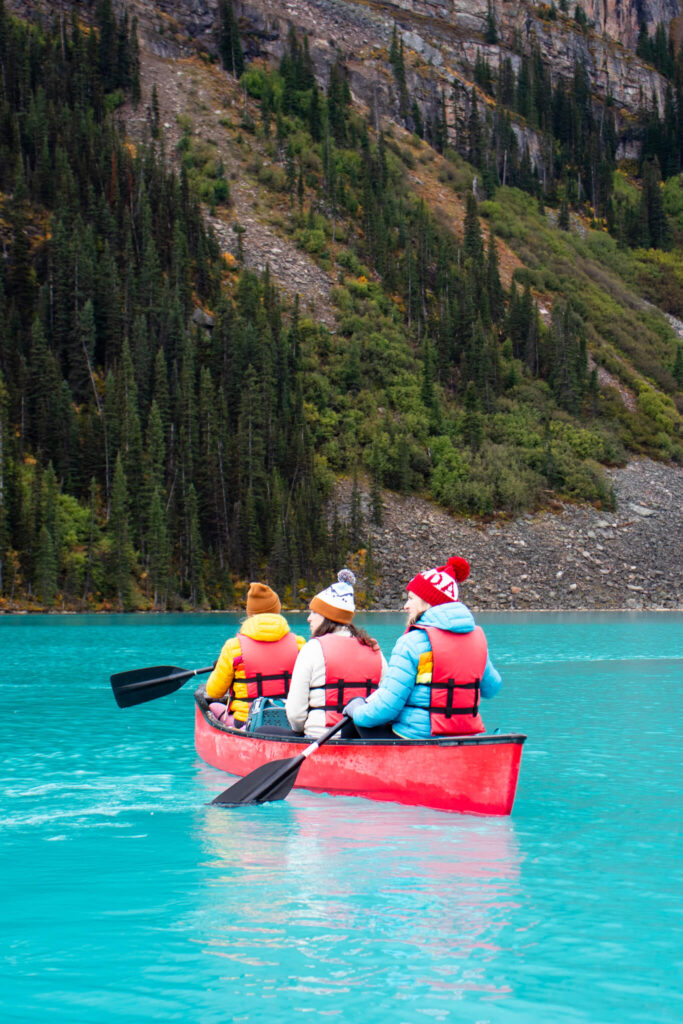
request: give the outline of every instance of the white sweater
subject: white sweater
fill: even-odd
[[[311,639],[302,648],[295,663],[286,704],[286,712],[289,723],[294,731],[303,731],[315,739],[326,730],[324,705],[325,701],[325,664],[323,652],[320,642],[316,639]],[[335,634],[345,636],[352,636],[348,629],[341,627]],[[385,674],[387,663],[382,653],[381,658],[382,662],[381,677]],[[311,707],[309,711],[309,699]]]

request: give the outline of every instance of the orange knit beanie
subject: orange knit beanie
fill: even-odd
[[[246,607],[247,615],[250,616],[263,613],[270,613],[279,614],[281,609],[281,604],[278,596],[271,588],[264,584],[257,582],[251,582],[247,596]]]

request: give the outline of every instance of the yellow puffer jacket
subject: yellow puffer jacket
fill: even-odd
[[[259,641],[277,641],[290,632],[289,626],[282,615],[270,613],[263,613],[249,617],[242,625],[238,634],[228,639],[224,645],[219,658],[208,680],[206,687],[207,698],[211,700],[220,699],[232,688],[232,699],[230,709],[236,720],[243,722],[247,720],[250,702],[246,700],[247,694],[243,664],[241,662],[235,672],[234,661],[241,657],[240,634]],[[303,637],[295,635],[299,651],[306,642]]]

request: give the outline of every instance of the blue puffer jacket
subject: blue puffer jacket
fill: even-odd
[[[415,685],[420,655],[430,651],[429,637],[424,629],[413,629],[400,637],[394,646],[386,673],[379,687],[363,705],[357,705],[353,710],[353,720],[359,726],[369,728],[393,722],[393,730],[398,736],[408,739],[422,739],[431,737],[430,717],[427,709],[430,693],[429,686]],[[434,627],[456,633],[469,633],[475,628],[475,621],[469,609],[459,601],[430,607],[420,618],[420,625]],[[495,697],[501,686],[501,677],[488,658],[481,682],[481,697],[486,698]],[[411,704],[424,705],[424,708],[405,705],[410,698]]]

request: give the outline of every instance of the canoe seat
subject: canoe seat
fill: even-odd
[[[280,726],[288,729],[289,725],[285,710],[285,703],[283,699],[262,696],[254,699],[250,706],[247,722],[245,728],[247,732],[252,732],[264,726]]]

